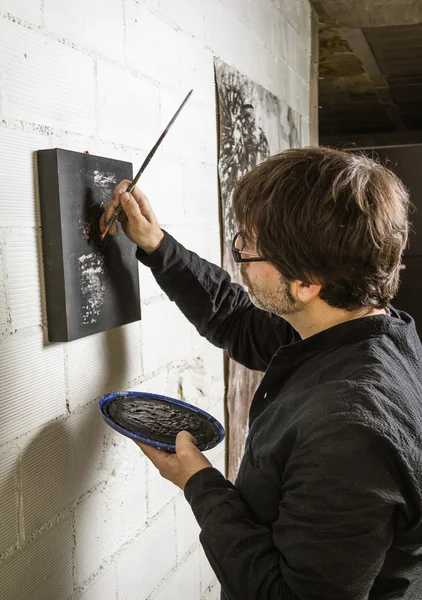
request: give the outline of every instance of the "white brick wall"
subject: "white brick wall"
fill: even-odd
[[[148,498],[147,502],[148,506],[148,516],[149,518],[153,517],[165,506],[176,497],[180,495],[178,489],[168,481],[160,476],[159,472],[152,463],[147,463],[147,482]]]
[[[0,206],[2,207],[1,222],[2,227],[10,226],[21,227],[34,227],[37,223],[37,216],[38,208],[34,200],[34,192],[37,188],[36,164],[34,152],[48,146],[48,139],[40,135],[12,129],[0,128],[0,149],[2,164],[0,171]],[[19,165],[19,189],[16,191],[16,165]]]
[[[75,512],[75,561],[77,582],[81,583],[88,579],[90,575],[99,569],[103,562],[107,561],[119,547],[119,539],[116,514],[108,510],[106,493],[104,487],[88,493],[77,506]]]
[[[157,79],[157,73],[160,73],[160,82],[169,85],[178,85],[180,81],[180,34],[170,25],[164,22],[161,18],[146,10],[144,6],[133,0],[129,0],[127,4],[126,15],[127,43],[127,60],[130,67],[143,74],[155,80]]]
[[[171,504],[159,514],[151,523],[121,554],[117,560],[117,579],[119,594],[119,600],[132,600],[136,598],[146,598],[158,586],[165,575],[170,572],[175,562],[174,558],[176,553],[174,518],[174,508]]]
[[[117,596],[117,586],[114,567],[111,568],[97,576],[95,580],[88,585],[84,590],[81,596],[80,600],[116,600]]]
[[[199,550],[195,549],[166,583],[155,598],[157,600],[167,600],[191,598],[200,598],[200,576],[198,567],[199,555]]]
[[[0,427],[2,443],[13,439],[17,436],[42,425],[64,413],[66,409],[63,348],[59,345],[55,346],[44,346],[41,332],[37,331],[30,337],[11,336],[0,344]]]
[[[41,325],[42,321],[40,275],[40,266],[38,258],[36,230],[32,229],[28,231],[22,231],[21,235],[11,235],[6,237],[5,244],[5,267],[8,274],[8,286],[12,329],[16,330]]]
[[[212,590],[215,586],[217,582],[214,572],[211,568],[204,551],[200,546],[199,553],[200,572],[201,588],[201,597],[205,597],[208,598],[207,593],[210,593],[210,597],[213,598]]]
[[[118,0],[107,0],[106,9],[102,0],[91,0],[87,2],[83,0],[74,0],[70,2],[63,2],[58,11],[57,0],[44,0],[44,21],[46,29],[61,38],[69,40],[83,47],[89,48],[95,52],[120,62],[124,61],[125,52],[124,47],[124,21],[123,4]]]
[[[214,100],[215,90],[214,85],[213,54],[209,48],[204,47],[203,43],[196,38],[184,35],[181,39],[181,79],[183,82],[183,86],[187,88],[192,87],[195,91],[195,98],[214,107]]]
[[[75,131],[93,133],[95,125],[94,96],[94,62],[91,58],[57,42],[41,36],[38,32],[32,31],[3,19],[0,23],[0,53],[2,57],[2,105],[3,117],[32,122],[49,127],[68,128]]]
[[[69,598],[73,588],[72,574],[73,566],[68,556],[72,556],[73,538],[73,532],[71,518],[66,518],[58,526],[54,525],[18,552],[3,561],[0,565],[0,598],[15,600],[26,600],[54,598]]]
[[[66,441],[63,424],[53,422],[52,424],[37,432],[23,449],[21,463],[22,496],[24,531],[27,536],[41,528],[44,523],[53,518],[63,509],[69,505],[72,493],[71,482],[69,478],[69,463],[72,457],[69,453],[70,449]],[[48,494],[42,492],[48,489]]]
[[[190,324],[172,301],[164,300],[143,307],[143,337],[142,350],[145,373],[151,373],[156,370],[165,366],[174,361],[188,358],[192,353],[192,347],[190,335]]]
[[[0,10],[5,13],[9,13],[15,17],[37,26],[41,26],[42,22],[42,17],[41,0],[2,0],[0,6]]]
[[[161,477],[134,443],[109,429],[99,416],[96,399],[105,392],[121,389],[136,389],[185,398],[224,421],[223,354],[209,346],[163,294],[148,270],[140,266],[142,321],[66,344],[48,344],[35,153],[39,149],[60,147],[132,161],[135,172],[187,91],[193,86],[194,94],[145,174],[142,184],[163,226],[181,242],[217,265],[220,259],[217,171],[217,137],[213,57],[220,57],[272,91],[302,113],[305,140],[308,135],[310,20],[309,0],[73,0],[0,0],[0,302],[0,589],[2,600],[143,600],[217,600],[220,588],[198,541],[199,528],[181,491]],[[206,454],[216,467],[224,472],[225,451],[222,445]]]
[[[176,503],[176,532],[177,552],[179,561],[181,561],[187,553],[191,550],[193,545],[198,546],[200,529],[189,505],[185,500],[184,496],[181,496]]]
[[[220,600],[221,589],[219,584],[217,583],[213,583],[213,584],[207,587],[201,596],[201,600]]]
[[[113,65],[100,61],[98,65],[98,110],[99,136],[104,139],[131,146],[140,146],[146,149],[155,141],[159,127],[159,91],[156,84],[145,79],[138,78],[129,71],[122,69],[118,66]]]
[[[211,103],[206,104],[200,101],[192,95],[189,101],[189,109],[180,113],[180,117],[174,124],[169,135],[165,139],[162,146],[163,153],[175,156],[181,160],[189,159],[210,164],[215,162],[217,151],[215,115],[215,106]],[[191,86],[187,85],[184,89],[163,86],[161,90],[161,112],[162,116],[161,127],[164,128],[174,113],[175,109],[181,102]]]
[[[80,405],[87,403],[111,390],[118,390],[125,389],[126,383],[141,375],[141,361],[140,330],[139,323],[132,323],[120,328],[75,340],[65,345],[68,388],[68,399],[71,410]],[[84,369],[89,362],[89,370]],[[85,377],[80,377],[83,372]],[[118,364],[118,368],[113,367]]]
[[[162,156],[159,161],[152,161],[143,178],[142,188],[147,197],[151,198],[151,202],[157,203],[156,217],[160,223],[173,222],[179,222],[185,219],[186,213],[184,207],[184,193],[183,166],[179,161]]]
[[[16,447],[6,447],[0,450],[0,513],[2,516],[2,526],[0,540],[0,554],[17,543],[18,537],[18,480],[17,476],[19,455]]]
[[[3,335],[7,330],[9,324],[10,326],[10,310],[7,296],[6,291],[6,272],[4,262],[4,255],[5,249],[4,244],[0,244],[0,335]]]
[[[206,2],[198,2],[198,0],[160,0],[161,10],[169,21],[187,33],[202,41],[205,34],[205,10]]]
[[[209,223],[215,225],[215,215],[218,210],[218,184],[216,174],[216,168],[212,165],[204,163],[188,163],[184,165],[183,176],[185,196],[185,206],[186,220],[195,223]]]

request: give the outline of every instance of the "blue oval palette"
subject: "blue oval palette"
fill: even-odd
[[[184,430],[189,431],[197,440],[197,448],[202,451],[211,449],[220,443],[224,438],[225,434],[223,426],[211,415],[195,406],[180,400],[160,395],[143,392],[131,391],[122,391],[108,394],[99,399],[99,407],[103,417],[108,425],[123,435],[136,441],[170,452],[175,452],[175,439],[178,432]]]

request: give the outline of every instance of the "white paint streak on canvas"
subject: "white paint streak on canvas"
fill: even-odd
[[[81,316],[83,325],[97,323],[103,304],[106,289],[106,285],[104,263],[104,256],[96,251],[91,253],[78,257],[79,265],[79,271],[80,283],[83,301]]]
[[[112,173],[106,173],[96,170],[94,172],[94,180],[95,184],[101,187],[107,187],[110,183],[114,183],[116,182],[116,178],[114,174]]]
[[[110,187],[116,185],[116,177],[114,173],[108,172],[103,172],[96,169],[93,173],[94,185],[99,189],[102,201],[107,202],[110,198]]]
[[[78,222],[78,228],[80,232],[82,239],[86,240],[87,242],[90,238],[92,233],[91,232],[91,224],[87,221],[79,217]]]

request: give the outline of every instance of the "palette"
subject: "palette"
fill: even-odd
[[[105,421],[114,429],[120,433],[136,441],[170,452],[175,452],[175,440],[178,432],[184,430],[188,431],[196,438],[198,449],[202,451],[213,448],[223,440],[225,435],[223,426],[211,415],[195,406],[180,400],[160,395],[143,392],[129,391],[108,393],[99,400],[99,407]]]

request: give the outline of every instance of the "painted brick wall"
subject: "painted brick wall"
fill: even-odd
[[[162,293],[147,269],[140,268],[143,321],[66,344],[48,344],[47,336],[35,154],[38,149],[59,147],[133,161],[135,169],[190,86],[196,92],[142,180],[161,223],[177,238],[209,260],[219,263],[219,227],[216,162],[217,158],[213,56],[218,56],[283,98],[303,116],[305,145],[309,138],[310,9],[307,0],[4,0],[0,1],[0,565],[0,599],[5,600],[169,600],[175,598],[217,600],[219,587],[198,541],[198,527],[182,494],[158,474],[133,444],[103,425],[95,400],[105,392],[120,389],[136,389],[176,395],[181,388],[185,399],[224,419],[223,354],[203,340]],[[208,453],[214,464],[224,471],[224,450],[221,446]]]

